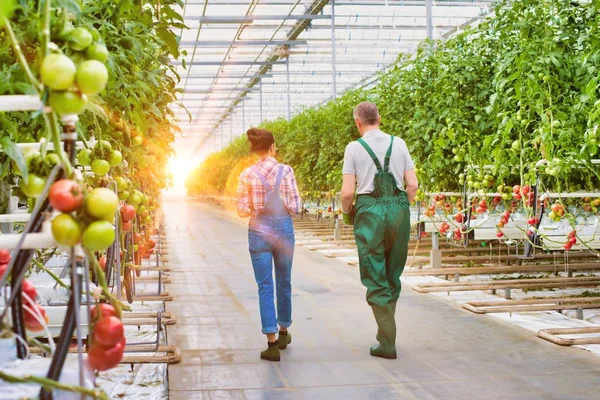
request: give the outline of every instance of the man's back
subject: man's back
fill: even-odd
[[[373,192],[374,188],[374,179],[377,169],[371,157],[366,150],[357,140],[349,144],[346,148],[344,160],[343,174],[352,174],[356,176],[357,188],[356,194],[367,194]],[[414,169],[414,164],[404,141],[396,136],[394,142],[390,161],[389,170],[394,176],[399,189],[404,190],[404,176],[406,170]],[[366,132],[362,138],[374,152],[378,158],[381,165],[383,168],[385,155],[390,145],[391,136],[377,129]]]

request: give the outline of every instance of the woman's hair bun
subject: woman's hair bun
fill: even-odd
[[[265,129],[257,128],[253,127],[248,130],[246,134],[251,145],[251,150],[254,152],[267,152],[271,146],[274,142],[274,138],[272,133]]]

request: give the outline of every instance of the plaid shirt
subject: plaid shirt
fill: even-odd
[[[262,182],[250,167],[244,170],[240,176],[237,194],[237,208],[239,212],[248,212],[254,217],[258,216],[263,210],[266,198],[266,190]],[[290,214],[295,214],[299,212],[300,206],[300,196],[298,191],[293,169],[287,165],[283,165],[283,174],[279,191],[280,196]],[[255,165],[264,176],[269,184],[274,187],[280,164],[273,157],[268,157],[261,160]]]

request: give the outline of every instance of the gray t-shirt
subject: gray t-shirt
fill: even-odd
[[[357,140],[347,145],[345,152],[343,170],[343,174],[351,174],[356,176],[357,184],[357,194],[368,194],[374,191],[374,177],[377,171],[375,164],[366,150]],[[406,170],[414,169],[414,165],[405,142],[401,138],[395,137],[390,161],[389,170],[394,176],[399,189],[404,190],[404,175]],[[383,169],[385,156],[390,144],[391,136],[377,129],[366,132],[362,138],[371,148],[378,158]]]

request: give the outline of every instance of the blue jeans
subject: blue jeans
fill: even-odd
[[[258,285],[259,301],[262,329],[263,334],[276,333],[278,329],[277,325],[286,328],[290,326],[292,322],[291,315],[292,311],[291,298],[291,272],[295,242],[295,238],[292,220],[289,216],[278,217],[274,216],[261,216],[251,219],[249,226],[249,248],[256,281]],[[273,263],[275,268],[275,272],[277,299],[277,314],[275,310],[273,276]]]

